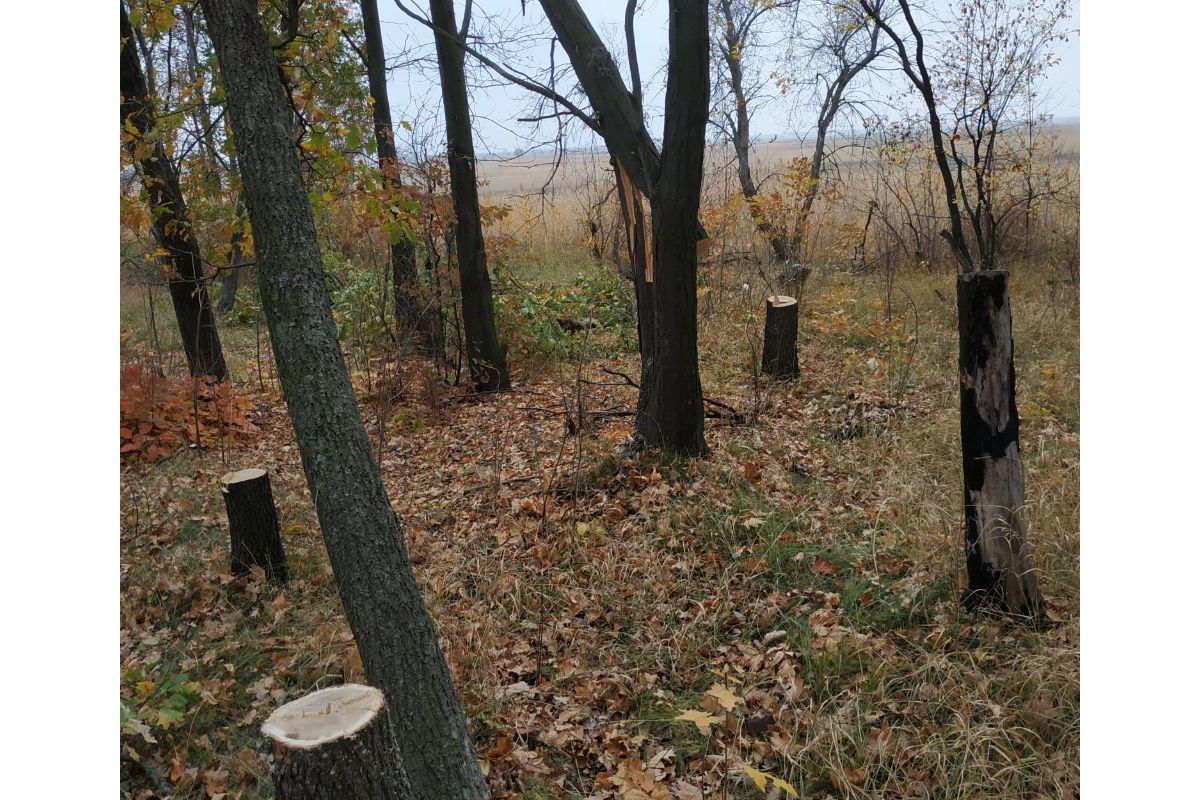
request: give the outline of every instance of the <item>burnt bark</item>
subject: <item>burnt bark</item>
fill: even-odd
[[[363,661],[367,679],[385,693],[403,764],[416,800],[478,800],[489,796],[439,642],[437,632],[419,593],[398,519],[390,506],[360,413],[337,336],[313,218],[290,133],[290,113],[273,54],[261,28],[254,0],[201,0],[226,87],[228,117],[238,145],[245,197],[255,237],[257,276],[278,373],[342,603]]]
[[[764,374],[782,378],[791,378],[799,373],[797,352],[798,316],[799,305],[796,298],[784,295],[767,297],[764,330],[764,337],[762,359],[762,370]]]
[[[446,124],[448,167],[456,220],[455,230],[464,332],[469,370],[474,388],[481,392],[505,390],[511,386],[506,361],[506,348],[500,343],[495,323],[492,294],[479,204],[475,157],[468,96],[464,68],[464,51],[455,39],[439,35],[435,39]],[[452,0],[430,0],[431,22],[443,31],[457,31]]]
[[[126,140],[126,147],[136,166],[148,199],[152,228],[160,247],[166,254],[163,258],[169,291],[189,369],[193,376],[210,376],[226,381],[228,372],[207,291],[201,253],[191,223],[177,172],[167,156],[163,142],[155,136],[156,113],[136,50],[135,36],[123,3],[121,9],[121,124],[131,134]]]
[[[1008,613],[1041,621],[1041,598],[1028,547],[1024,488],[1020,456],[1018,408],[1016,403],[1012,329],[1005,271],[975,271],[958,277],[960,421],[964,483],[965,540],[968,580],[964,603],[968,608],[991,606]]]
[[[376,0],[361,0],[360,5],[364,25],[366,64],[370,94],[372,98],[373,125],[381,175],[385,186],[395,191],[402,189],[388,94],[385,55]],[[440,339],[433,334],[437,327],[427,318],[435,311],[422,300],[417,267],[415,244],[408,237],[388,244],[393,285],[393,305],[396,322],[401,328],[415,333],[422,348],[428,353],[440,349]]]
[[[271,777],[277,800],[341,800],[346,797],[361,800],[411,800],[412,794],[399,758],[386,703],[377,689],[364,686],[344,685],[315,692],[281,707],[264,724],[263,731],[272,759]],[[371,715],[365,720],[351,719],[346,731],[305,731],[300,727],[324,716],[325,726],[334,727],[343,724],[334,705],[342,694],[360,690],[362,695],[348,700],[364,709],[359,716]]]
[[[253,468],[226,474],[222,480],[222,493],[229,523],[231,547],[231,572],[235,575],[248,574],[253,566],[262,567],[270,581],[285,585],[289,578],[281,537],[280,526],[268,473],[264,469]]]

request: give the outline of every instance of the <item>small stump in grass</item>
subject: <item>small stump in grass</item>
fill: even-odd
[[[783,378],[793,377],[799,373],[797,355],[798,303],[795,298],[785,295],[773,295],[767,297],[762,364],[762,369],[765,374]]]
[[[230,527],[231,555],[231,571],[236,575],[246,575],[254,565],[261,567],[273,582],[284,584],[289,580],[281,539],[279,520],[273,499],[269,477],[264,469],[252,468],[228,473],[222,477],[222,491]]]
[[[393,736],[387,705],[383,693],[374,687],[356,684],[347,684],[314,692],[278,708],[261,727],[272,757],[272,778],[277,800],[333,800],[343,798],[357,798],[363,800],[410,800],[411,794]]]

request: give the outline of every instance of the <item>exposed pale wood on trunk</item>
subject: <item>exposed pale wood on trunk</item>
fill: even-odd
[[[290,129],[290,113],[273,54],[260,24],[255,0],[200,0],[220,64],[231,127],[237,141],[246,202],[255,236],[257,275],[279,377],[343,607],[361,655],[367,679],[385,693],[400,755],[416,800],[482,800],[489,796],[463,713],[438,643],[438,634],[422,600],[398,520],[389,503],[362,419],[337,336],[315,226]]]
[[[970,607],[990,605],[1010,613],[1041,620],[1041,599],[1028,548],[1024,485],[1020,458],[1018,409],[1016,404],[1011,315],[1007,290],[1007,273],[998,271],[975,271],[958,277],[960,416],[964,482],[965,540],[969,585],[964,601]]]
[[[349,684],[317,691],[282,706],[261,727],[272,757],[272,778],[277,800],[340,800],[345,797],[366,800],[410,800],[412,794],[402,767],[389,720],[389,712],[383,693],[374,687]]]

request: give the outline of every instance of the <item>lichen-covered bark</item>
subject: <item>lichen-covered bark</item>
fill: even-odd
[[[164,250],[168,285],[185,354],[192,376],[212,376],[220,380],[227,380],[228,372],[206,286],[202,259],[175,168],[168,158],[163,141],[154,139],[156,115],[135,46],[135,34],[122,3],[121,8],[121,123],[133,134],[127,141],[127,148],[136,165],[148,199],[152,227],[160,247]]]
[[[403,764],[416,800],[477,800],[488,796],[463,713],[454,692],[433,624],[422,599],[407,555],[401,529],[384,490],[338,342],[313,219],[290,134],[290,114],[275,63],[252,0],[203,0],[202,4],[223,74],[229,119],[238,144],[245,196],[255,240],[258,281],[280,380],[341,599],[369,681],[386,695]]]
[[[958,276],[960,416],[964,482],[965,540],[969,585],[963,602],[970,608],[988,604],[1008,613],[1041,619],[1041,598],[1028,550],[1024,486],[1020,459],[1019,420],[1016,402],[1011,317],[1007,291],[1007,272],[977,271]]]

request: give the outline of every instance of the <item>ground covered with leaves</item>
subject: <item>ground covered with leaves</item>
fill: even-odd
[[[517,390],[481,399],[429,385],[428,369],[411,358],[391,366],[399,392],[385,404],[357,370],[366,422],[379,447],[382,471],[475,737],[481,762],[497,798],[741,798],[1076,797],[1079,784],[1079,478],[1077,301],[1032,272],[1014,276],[1014,318],[1031,543],[1053,625],[1040,633],[1008,621],[965,615],[957,603],[963,580],[952,276],[901,276],[893,286],[849,274],[815,275],[801,313],[801,379],[783,384],[761,380],[752,368],[762,310],[735,293],[704,298],[701,336],[705,394],[742,413],[715,408],[706,433],[713,455],[687,463],[649,454],[624,456],[635,392],[620,375],[637,375],[636,356],[615,353],[600,330],[579,332],[563,359],[534,366],[517,364]],[[266,798],[272,794],[258,726],[277,705],[318,688],[365,678],[337,596],[286,413],[251,331],[227,334],[237,397],[210,395],[213,412],[188,415],[176,389],[153,389],[172,405],[155,411],[145,369],[127,369],[122,425],[122,779],[129,797]],[[270,470],[293,580],[286,588],[231,575],[220,477],[249,465]]]

